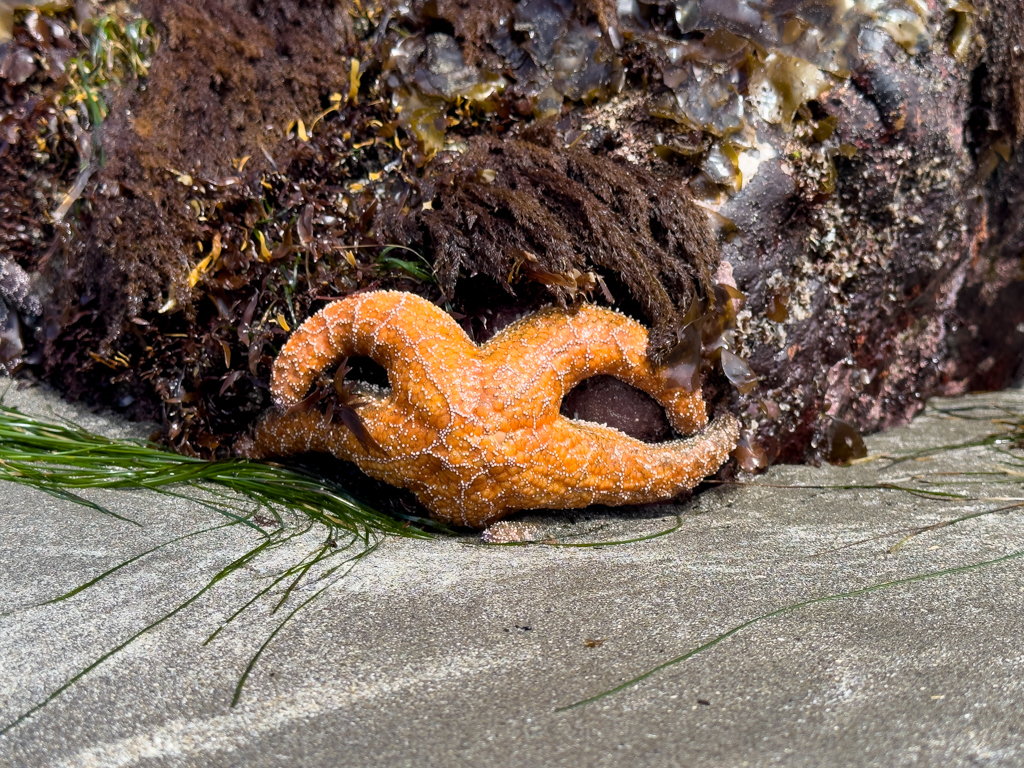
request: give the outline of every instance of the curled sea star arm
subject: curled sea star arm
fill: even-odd
[[[348,356],[367,356],[387,369],[395,397],[430,416],[446,421],[453,406],[436,374],[445,367],[445,358],[462,355],[470,365],[478,350],[452,317],[436,306],[412,294],[394,291],[381,291],[355,295],[330,304],[308,320],[289,338],[273,368],[272,392],[279,405],[293,405],[301,400],[318,374]]]
[[[337,422],[328,422],[326,416],[316,408],[302,410],[278,410],[266,413],[256,424],[251,439],[243,440],[236,450],[238,454],[250,459],[260,459],[275,456],[293,456],[311,452],[331,453],[339,458],[351,460],[356,457],[367,456],[370,452],[346,426]],[[386,410],[388,398],[360,395],[366,404],[360,407],[360,416],[370,436],[376,441],[381,437],[380,420],[376,415]]]
[[[497,379],[503,382],[505,407],[515,408],[516,403],[533,402],[532,393],[544,391],[554,395],[544,406],[548,411],[557,412],[565,395],[582,380],[599,375],[610,375],[646,392],[663,406],[674,429],[681,434],[692,434],[706,425],[707,415],[700,391],[690,392],[670,384],[664,369],[652,365],[647,357],[648,333],[642,325],[617,312],[585,303],[570,313],[558,310],[545,310],[509,326],[484,346],[483,351],[490,360],[523,360],[532,363],[520,367],[518,371],[501,369]]]

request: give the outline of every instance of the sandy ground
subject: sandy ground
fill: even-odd
[[[276,614],[282,582],[206,645],[203,641],[233,613],[320,542],[312,533],[249,563],[102,663],[0,738],[0,766],[507,766],[1024,765],[1024,558],[997,560],[1024,552],[1024,508],[981,516],[921,534],[891,554],[888,549],[919,527],[1012,504],[1024,491],[1008,474],[968,476],[939,473],[1002,471],[1005,457],[989,446],[944,452],[927,461],[894,464],[882,459],[850,468],[777,467],[748,485],[713,488],[689,504],[634,513],[532,516],[542,535],[573,543],[631,538],[682,524],[674,534],[625,545],[592,548],[480,546],[473,537],[424,541],[389,539],[345,575],[313,571]],[[140,492],[94,492],[91,497],[139,526],[5,481],[0,490],[0,728],[11,723],[88,665],[200,591],[221,568],[260,542],[254,531],[238,526],[208,532],[159,548],[64,602],[40,605],[140,553],[224,519],[193,500]],[[872,456],[947,444],[990,433],[996,405],[1024,413],[1024,394],[1016,391],[935,403],[909,426],[867,440]],[[989,561],[987,565],[794,608],[749,624],[711,647],[595,703],[559,711],[686,653],[751,620],[807,600]],[[11,390],[4,401],[28,412],[65,415],[107,435],[145,434],[145,429],[71,408],[43,389]],[[975,500],[929,500],[891,489],[846,487],[892,483],[923,488],[922,473]],[[235,708],[231,696],[248,662],[293,606],[331,585],[279,631],[255,665]],[[967,407],[968,420],[933,410]]]

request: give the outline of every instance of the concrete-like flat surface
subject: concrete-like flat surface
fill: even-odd
[[[285,586],[278,586],[205,646],[207,636],[281,571],[314,549],[321,541],[313,533],[250,563],[99,666],[0,738],[0,766],[497,766],[1024,765],[1024,557],[794,609],[752,624],[706,650],[596,703],[560,712],[555,710],[617,685],[756,617],[807,600],[1024,552],[1024,508],[984,515],[921,534],[891,555],[886,550],[916,528],[1024,500],[1024,475],[945,475],[950,472],[1001,472],[1008,467],[995,448],[979,446],[891,466],[884,459],[848,468],[777,467],[747,486],[714,488],[687,505],[630,515],[535,516],[530,519],[560,541],[616,540],[664,530],[681,514],[682,527],[670,536],[605,548],[482,547],[473,539],[387,540],[289,622],[255,665],[237,707],[229,706],[235,686],[251,657],[291,607],[330,582],[314,573],[273,616]],[[139,527],[13,484],[0,484],[0,726],[10,723],[87,665],[199,591],[222,567],[259,543],[256,534],[239,526],[213,531],[159,549],[64,602],[38,605],[165,541],[222,522],[216,513],[191,501],[138,492],[96,492],[90,497],[141,523]],[[990,433],[1000,412],[989,407],[958,419],[931,412],[903,428],[867,439],[875,456],[946,444]],[[107,435],[138,434],[138,428],[74,410],[43,390],[9,391],[6,402],[30,412],[66,414]],[[912,476],[925,474],[979,500],[926,500],[894,489],[825,487],[891,483],[926,487]],[[1017,391],[934,403],[939,407],[1000,406],[1024,413],[1024,395]]]

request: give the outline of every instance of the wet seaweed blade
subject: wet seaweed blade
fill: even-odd
[[[255,511],[239,510],[222,492],[229,492],[272,513],[278,526],[284,524],[282,512],[300,513],[313,521],[367,538],[372,532],[423,538],[432,535],[427,529],[441,530],[439,525],[427,519],[409,516],[403,520],[380,512],[348,496],[343,489],[327,480],[278,464],[235,459],[212,461],[174,454],[140,440],[115,440],[88,432],[77,425],[39,419],[0,403],[0,479],[27,485],[135,524],[75,491],[89,489],[146,489],[177,496],[173,486],[189,487],[219,496],[224,503],[206,505],[237,521],[262,530],[251,518]]]
[[[281,465],[232,459],[214,462],[173,454],[140,440],[115,440],[94,434],[72,423],[47,420],[25,414],[0,402],[0,479],[22,484],[136,525],[140,525],[75,492],[88,489],[145,489],[180,498],[176,485],[193,490],[189,498],[228,518],[226,522],[170,539],[128,559],[69,591],[39,604],[44,605],[67,600],[135,562],[179,541],[235,525],[246,525],[260,535],[259,543],[218,571],[202,588],[119,644],[98,657],[12,721],[0,727],[0,736],[26,720],[100,665],[146,633],[172,618],[242,566],[318,528],[325,533],[321,544],[271,579],[271,583],[230,615],[205,641],[209,643],[228,625],[282,582],[289,582],[271,610],[272,615],[285,606],[303,580],[314,578],[325,585],[289,609],[252,655],[235,688],[232,705],[237,704],[247,679],[269,644],[298,612],[311,604],[389,536],[431,538],[444,527],[424,518],[386,515],[348,496],[341,488],[327,480]],[[273,527],[256,521],[260,509],[273,515]]]
[[[687,660],[714,646],[754,624],[816,604],[861,596],[892,587],[901,586],[936,578],[979,570],[1024,557],[1024,549],[1000,557],[971,564],[918,574],[906,578],[888,581],[853,590],[812,598],[782,607],[748,620],[731,628],[700,645],[610,689],[590,697],[556,709],[555,712],[563,712],[598,701],[635,685],[663,670]]]

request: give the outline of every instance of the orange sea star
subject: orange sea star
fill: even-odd
[[[701,394],[670,386],[666,371],[652,366],[646,357],[647,330],[618,312],[585,304],[574,310],[547,309],[513,323],[483,345],[476,345],[446,312],[412,293],[380,291],[358,294],[328,305],[296,330],[273,365],[272,391],[279,407],[261,419],[243,453],[253,458],[319,451],[352,461],[370,476],[411,490],[437,520],[481,528],[519,509],[635,504],[670,499],[718,469],[735,446],[739,425],[729,413],[718,417],[709,427]],[[684,435],[706,428],[694,437],[657,444],[646,444],[604,425],[571,420],[558,413],[562,399],[579,381],[600,374],[612,375],[652,395],[665,409],[673,428]],[[347,356],[368,356],[387,369],[391,390],[364,395],[358,412],[371,438],[365,446],[344,424],[332,423],[316,409],[287,409],[302,400],[318,374]]]

